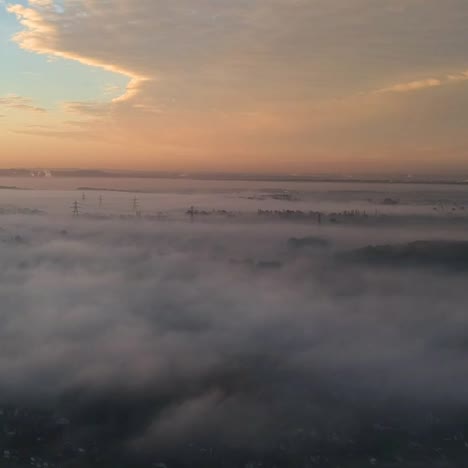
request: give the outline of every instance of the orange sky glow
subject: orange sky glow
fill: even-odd
[[[397,171],[404,172],[468,171],[468,28],[468,4],[463,0],[266,0],[74,0],[13,0],[0,3],[0,57],[4,76],[0,78],[0,167],[63,167],[201,171],[243,171],[292,173]]]

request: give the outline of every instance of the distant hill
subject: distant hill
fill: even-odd
[[[439,177],[423,176],[419,177],[395,176],[361,176],[322,174],[313,175],[289,174],[229,173],[206,172],[184,173],[173,171],[146,171],[91,169],[45,169],[41,168],[35,169],[10,168],[8,169],[0,169],[0,177],[57,177],[80,178],[120,178],[173,179],[234,181],[294,182],[324,182],[357,183],[402,184],[435,184],[468,185],[468,180],[466,176]],[[390,198],[386,201],[390,204]]]
[[[79,187],[75,189],[78,191],[87,192],[87,191],[108,192],[112,192],[131,193],[144,193],[143,191],[139,190],[129,190],[114,188],[116,189],[110,188],[93,187],[89,187],[83,186],[85,187]]]
[[[0,186],[0,190],[28,190],[26,189],[15,186]]]

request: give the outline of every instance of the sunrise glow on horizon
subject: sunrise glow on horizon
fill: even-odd
[[[200,171],[245,171],[291,173],[400,171],[425,173],[468,171],[468,63],[467,38],[468,2],[459,0],[179,0],[0,0],[0,167],[41,167]]]

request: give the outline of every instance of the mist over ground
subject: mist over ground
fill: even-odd
[[[464,262],[468,228],[468,194],[465,188],[310,185],[239,187],[234,183],[223,190],[204,190],[191,186],[172,192],[137,193],[84,190],[4,190],[0,192],[0,344],[0,418],[7,418],[0,440],[6,466],[143,467],[394,467],[463,466],[468,454],[468,345],[468,263]],[[25,429],[30,414],[42,414],[39,429]],[[12,429],[23,412],[25,424]],[[79,215],[73,216],[74,201],[79,205]]]

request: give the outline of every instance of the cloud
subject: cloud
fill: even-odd
[[[44,8],[52,8],[54,5],[54,0],[29,0],[29,4],[32,6],[40,7]]]
[[[371,243],[428,235],[454,237],[461,234],[444,222],[443,229],[402,230],[400,224],[385,230],[360,227],[326,228],[320,234],[331,240],[331,250],[294,251],[287,244],[288,237],[310,235],[312,225],[240,222],[238,218],[227,224],[210,223],[162,222],[83,218],[77,221],[63,216],[11,217],[3,214],[0,235],[0,308],[2,353],[0,357],[0,396],[15,404],[53,408],[74,422],[67,430],[67,441],[91,440],[112,453],[140,456],[174,458],[198,467],[194,453],[205,447],[227,460],[242,458],[236,466],[245,466],[250,456],[309,454],[338,437],[338,447],[352,439],[354,447],[368,447],[363,429],[395,420],[399,431],[414,433],[414,420],[424,421],[428,411],[452,421],[449,408],[465,408],[466,403],[466,275],[426,268],[381,268],[340,262],[335,253]],[[230,195],[190,194],[191,203],[219,206],[227,202],[240,209],[250,204]],[[119,215],[131,196],[104,195],[104,204]],[[47,196],[44,211],[62,213],[69,202],[60,195]],[[147,206],[181,203],[180,194],[146,199]],[[418,190],[412,199],[424,204],[442,194]],[[279,261],[282,269],[255,267],[258,262]],[[8,199],[15,206],[25,205],[25,194]],[[337,193],[347,206],[350,202],[348,191]],[[322,205],[324,196],[314,194]],[[465,192],[456,192],[465,201]],[[89,192],[85,204],[92,203]]]
[[[65,32],[59,28],[65,24],[62,23],[64,12],[55,8],[55,2],[52,0],[34,0],[29,2],[29,8],[19,4],[9,5],[6,9],[17,16],[20,22],[26,29],[16,34],[14,38],[17,43],[23,48],[41,54],[77,61],[85,65],[96,67],[127,76],[131,79],[127,92],[119,99],[125,99],[134,95],[137,91],[138,86],[148,78],[118,65],[101,60],[92,56],[82,55],[71,50],[60,47],[60,33]],[[76,14],[76,10],[72,8],[72,15]]]
[[[31,112],[45,113],[46,111],[44,108],[34,105],[32,99],[21,96],[14,94],[10,94],[0,98],[0,106],[7,109],[16,110],[33,111]]]
[[[66,112],[74,113],[89,116],[100,117],[104,116],[110,112],[109,104],[93,102],[65,102],[64,107]]]
[[[121,91],[121,87],[110,83],[108,84],[106,84],[103,89],[105,95],[112,95]]]
[[[407,92],[441,86],[442,85],[442,81],[438,79],[431,78],[423,80],[414,81],[406,83],[401,83],[376,91],[377,93],[398,92]]]
[[[25,29],[14,37],[21,47],[40,53],[77,60],[82,63],[121,73],[131,79],[126,93],[116,100],[131,100],[139,95],[146,104],[161,105],[160,101],[168,92],[188,108],[199,99],[212,104],[222,96],[221,106],[246,104],[241,92],[252,93],[258,106],[262,99],[275,100],[283,96],[293,97],[295,86],[303,95],[319,96],[323,91],[320,81],[326,78],[329,82],[329,90],[335,91],[335,85],[343,86],[339,76],[341,68],[346,66],[346,58],[360,57],[362,72],[354,68],[345,81],[344,86],[354,88],[365,83],[366,74],[375,80],[389,71],[399,71],[394,62],[376,63],[370,51],[377,46],[385,53],[401,53],[412,59],[413,50],[425,58],[420,31],[424,32],[424,23],[414,30],[414,17],[423,17],[428,27],[441,28],[440,23],[434,24],[436,16],[445,18],[457,45],[457,25],[463,15],[454,16],[454,7],[441,7],[436,1],[404,3],[404,14],[400,7],[390,16],[387,12],[403,2],[384,2],[378,5],[368,0],[350,0],[345,7],[337,1],[320,0],[312,4],[306,1],[286,2],[279,0],[238,1],[229,4],[205,0],[194,4],[188,1],[144,0],[137,4],[127,0],[115,0],[101,3],[80,1],[64,3],[62,10],[41,8],[34,2],[27,7],[18,4],[9,6],[9,11],[17,15]],[[436,29],[430,41],[435,43],[445,31]],[[332,22],[336,25],[336,32],[332,34],[325,24]],[[362,35],[356,34],[356,24],[359,20]],[[144,87],[146,81],[155,81],[155,86]],[[362,82],[351,82],[355,74]],[[400,33],[396,37],[393,31],[396,27]]]
[[[369,158],[385,153],[385,163],[394,164],[392,154],[411,153],[411,139],[403,135],[389,137],[393,130],[405,127],[414,110],[412,105],[393,101],[390,96],[431,89],[449,88],[448,84],[463,80],[464,73],[452,74],[451,70],[465,70],[468,59],[466,51],[466,26],[468,7],[464,0],[426,1],[318,0],[237,0],[232,2],[209,0],[114,0],[102,1],[73,0],[9,5],[8,10],[17,16],[23,27],[14,39],[23,49],[54,57],[61,57],[124,75],[129,79],[125,92],[116,97],[106,93],[82,104],[71,94],[69,109],[88,117],[92,114],[100,121],[88,135],[93,139],[99,131],[103,139],[114,139],[117,144],[133,140],[145,155],[147,167],[164,159],[168,165],[224,169],[234,170],[242,164],[244,170],[250,170],[255,157],[260,161],[256,168],[265,163],[288,172],[287,158],[302,160],[294,171],[315,171],[320,164],[316,158],[345,161],[352,166],[355,157]],[[428,113],[419,121],[430,144],[445,154],[454,137],[441,120],[435,125],[433,113]],[[463,130],[449,118],[460,142],[465,138]],[[123,145],[110,165],[119,163],[126,151]],[[431,106],[430,95],[425,97],[422,106]],[[229,154],[224,159],[217,156],[228,148]],[[464,91],[456,87],[460,102]],[[447,100],[445,115],[453,97]]]
[[[437,87],[448,85],[453,83],[457,83],[465,81],[468,81],[468,71],[464,71],[459,73],[446,75],[442,78],[430,78],[403,83],[400,83],[375,91],[375,93],[393,93],[391,92],[402,93],[416,91]]]

